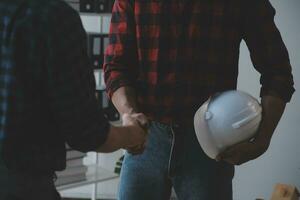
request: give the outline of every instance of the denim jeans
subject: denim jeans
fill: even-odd
[[[232,200],[232,180],[234,173],[234,167],[224,162],[217,162],[207,157],[202,150],[196,138],[194,131],[193,126],[168,125],[161,124],[157,122],[152,122],[150,128],[147,144],[144,153],[140,155],[132,155],[126,152],[122,167],[118,198],[120,200],[166,200],[170,198],[172,186],[179,200]]]
[[[9,170],[4,166],[0,164],[0,200],[61,200],[60,196],[55,187],[54,184],[52,175],[35,175],[18,172]]]

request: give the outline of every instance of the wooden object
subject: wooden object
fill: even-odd
[[[272,195],[271,200],[299,200],[299,192],[295,186],[288,185],[282,184],[276,184],[274,188],[274,191]]]

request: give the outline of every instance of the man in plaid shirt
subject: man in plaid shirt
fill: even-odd
[[[139,155],[134,155],[142,152],[144,146],[138,146],[128,149],[122,166],[119,199],[124,200],[157,200],[168,199],[173,185],[179,199],[227,200],[232,199],[232,180],[234,172],[234,165],[239,165],[262,155],[268,148],[274,130],[284,110],[286,103],[290,101],[294,90],[288,52],[274,23],[275,10],[268,0],[234,0],[230,1],[222,0],[209,1],[205,0],[148,0],[116,0],[113,9],[110,30],[110,43],[106,51],[104,68],[108,94],[121,115],[130,113],[142,125],[150,131],[147,144],[143,153]],[[237,84],[239,51],[241,40],[245,41],[249,49],[254,67],[261,75],[261,92],[263,112],[263,119],[255,141],[242,143],[219,155],[218,162],[210,159],[205,156],[197,142],[193,128],[193,116],[196,110],[214,93],[229,90],[236,89]],[[137,117],[135,113],[145,113]]]
[[[125,127],[112,127],[104,116],[95,96],[95,82],[92,68],[87,55],[86,34],[82,26],[78,13],[61,0],[1,0],[0,5],[0,200],[56,200],[61,199],[54,186],[53,179],[54,172],[65,169],[66,163],[66,156],[65,143],[69,144],[73,149],[85,152],[89,151],[110,152],[118,149],[144,144],[146,137],[146,133],[130,115],[123,117]]]

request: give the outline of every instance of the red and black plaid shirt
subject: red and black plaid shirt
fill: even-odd
[[[291,70],[288,53],[274,22],[275,11],[268,0],[215,0],[211,1],[205,0],[116,0],[113,9],[110,31],[110,43],[106,51],[104,67],[106,84],[109,97],[121,86],[130,86],[136,89],[140,109],[151,118],[166,123],[182,119],[191,119],[198,108],[210,95],[216,92],[236,88],[237,83],[239,51],[241,40],[244,39],[250,51],[253,65],[261,74],[262,94],[276,95],[288,102],[294,91]]]

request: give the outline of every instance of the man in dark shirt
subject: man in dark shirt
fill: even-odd
[[[234,172],[233,165],[238,165],[256,158],[264,153],[268,148],[272,135],[283,112],[286,104],[291,98],[294,91],[290,64],[287,50],[274,21],[275,11],[268,0],[217,0],[213,1],[201,0],[172,0],[168,1],[116,0],[113,9],[110,31],[110,43],[106,52],[104,68],[108,94],[121,114],[133,114],[137,112],[145,113],[138,119],[150,120],[150,132],[145,151],[140,156],[132,156],[132,153],[140,152],[140,148],[131,148],[125,156],[122,169],[119,196],[120,200],[153,199],[168,199],[172,185],[179,199],[227,200],[232,199],[232,180]],[[243,143],[228,150],[218,157],[219,162],[207,158],[204,154],[196,140],[192,122],[195,111],[212,95],[218,92],[236,89],[237,84],[239,51],[241,39],[245,41],[249,49],[254,67],[261,75],[261,92],[263,112],[263,119],[255,141]]]
[[[60,0],[1,0],[0,5],[0,200],[49,200],[60,199],[53,182],[54,171],[66,169],[66,156],[65,143],[69,144],[73,149],[85,152],[91,151],[110,152],[122,148],[128,148],[132,146],[142,146],[146,138],[146,133],[132,117],[128,115],[123,118],[124,127],[114,127],[109,124],[97,102],[95,95],[95,82],[92,68],[87,55],[86,44],[86,35],[77,12]]]

